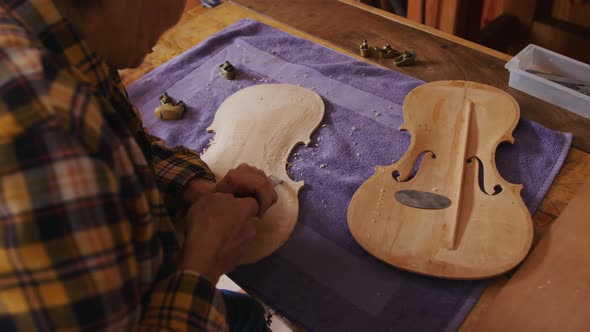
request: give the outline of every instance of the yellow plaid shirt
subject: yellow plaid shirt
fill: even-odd
[[[0,0],[0,331],[66,330],[164,330],[173,331],[196,330],[227,330],[223,300],[213,284],[196,272],[175,270],[174,261],[179,245],[164,196],[179,197],[187,181],[195,176],[215,180],[206,165],[192,152],[183,147],[170,148],[144,130],[137,112],[130,103],[117,73],[91,52],[50,0]]]

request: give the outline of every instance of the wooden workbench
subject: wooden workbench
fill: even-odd
[[[426,81],[457,79],[477,81],[499,87],[511,93],[520,103],[523,117],[539,122],[555,130],[574,132],[574,145],[590,152],[590,121],[507,87],[508,73],[503,67],[509,56],[414,23],[379,10],[365,7],[350,0],[300,0],[288,2],[269,0],[236,0],[253,10],[231,3],[225,3],[213,9],[206,9],[196,6],[196,2],[187,5],[187,9],[180,23],[164,35],[151,54],[139,68],[121,71],[122,80],[127,86],[148,72],[217,32],[243,18],[251,18],[294,35],[311,40],[360,59],[356,53],[361,40],[366,39],[381,44],[389,42],[396,48],[413,49],[418,51],[419,62],[415,66],[394,69]],[[590,174],[590,155],[577,148],[572,148],[562,169],[534,217],[536,239],[538,240],[567,205],[576,191]],[[461,331],[472,331],[509,278],[499,276],[488,288],[462,326]],[[377,59],[371,59],[374,64],[393,68]]]

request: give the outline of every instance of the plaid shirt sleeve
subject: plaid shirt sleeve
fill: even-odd
[[[181,196],[187,182],[194,177],[198,177],[215,182],[215,177],[207,165],[200,158],[195,152],[183,146],[179,146],[171,148],[167,147],[164,141],[148,133],[144,129],[144,132],[151,144],[152,157],[151,162],[155,172],[161,191],[170,197],[177,198]]]
[[[179,201],[187,184],[192,178],[197,177],[214,182],[216,181],[215,176],[205,162],[193,151],[184,146],[168,147],[164,140],[149,133],[147,129],[142,125],[141,116],[139,112],[135,106],[131,106],[129,122],[129,127],[146,153],[154,171],[159,188],[166,200],[170,211],[178,210],[182,210],[183,206]],[[113,81],[121,93],[127,98],[127,92],[121,81],[120,77],[116,71],[112,71],[110,74]]]
[[[59,328],[99,329],[110,328],[125,330],[139,322],[140,329],[177,331],[194,330],[225,330],[224,306],[219,294],[207,279],[189,271],[180,271],[156,283],[142,309],[137,282],[138,267],[135,260],[132,233],[125,208],[120,199],[120,183],[106,164],[88,155],[86,149],[75,139],[58,129],[48,127],[43,123],[33,125],[38,129],[10,139],[4,135],[0,144],[0,217],[2,236],[0,243],[0,330],[45,330]],[[0,129],[20,122],[5,112],[0,119]]]
[[[141,323],[141,330],[149,330],[160,331],[164,330],[175,331],[224,331],[228,330],[224,314],[223,303],[221,296],[210,282],[195,272],[189,271],[180,271],[160,282],[152,293]]]
[[[215,182],[216,180],[215,176],[205,162],[193,151],[183,146],[168,147],[164,140],[149,133],[147,129],[142,125],[141,116],[136,107],[132,106],[131,118],[128,119],[130,128],[137,138],[140,143],[144,142],[144,150],[150,151],[147,153],[150,162],[155,173],[159,188],[166,197],[169,202],[178,201],[188,181],[194,177],[198,177]],[[128,96],[127,91],[123,85],[117,71],[113,69],[110,73],[112,81],[126,99]],[[179,204],[173,203],[172,206],[176,207]]]

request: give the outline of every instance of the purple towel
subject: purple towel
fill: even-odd
[[[312,330],[323,331],[436,331],[457,329],[485,289],[487,281],[454,281],[431,278],[404,272],[379,262],[357,245],[348,231],[346,213],[349,202],[356,189],[373,174],[374,165],[390,165],[404,155],[411,137],[397,130],[403,121],[401,105],[408,92],[423,82],[397,72],[379,68],[251,20],[242,20],[153,71],[129,88],[131,99],[142,112],[145,125],[155,134],[165,139],[169,145],[184,145],[201,152],[212,135],[204,133],[221,102],[240,89],[256,84],[273,83],[299,84],[320,94],[326,105],[324,124],[314,135],[310,147],[298,146],[290,159],[292,176],[296,180],[304,180],[306,184],[300,193],[300,216],[293,236],[274,254],[258,263],[242,267],[231,274],[232,279],[244,288],[255,293],[263,300],[291,320]],[[529,210],[534,213],[562,165],[571,144],[571,135],[554,132],[530,121],[521,120],[514,133],[516,144],[502,144],[497,152],[497,168],[508,181],[525,184],[522,196]],[[180,122],[161,122],[151,112],[158,104],[158,96],[163,90],[188,104],[188,112]],[[238,70],[238,79],[230,82],[219,75],[218,66],[228,59]]]

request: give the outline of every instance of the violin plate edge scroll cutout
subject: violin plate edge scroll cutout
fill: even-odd
[[[402,269],[425,275],[453,279],[481,279],[501,274],[513,268],[524,259],[531,246],[533,233],[532,219],[520,195],[523,186],[510,183],[501,177],[495,166],[495,152],[498,145],[505,141],[513,142],[512,133],[518,122],[520,114],[517,102],[506,92],[484,84],[464,81],[441,81],[424,84],[412,90],[405,99],[403,108],[405,121],[400,130],[408,131],[413,137],[405,155],[393,165],[376,167],[375,174],[357,189],[348,208],[348,225],[353,238],[366,250],[380,260]],[[400,193],[409,194],[418,201],[412,203],[407,199],[408,205],[399,199]],[[450,200],[450,206],[436,205],[444,201],[441,197]],[[417,162],[419,166],[417,172],[412,174]]]
[[[245,163],[261,169],[266,173],[282,180],[281,184],[275,187],[279,200],[266,213],[264,217],[251,219],[257,229],[257,235],[243,249],[243,253],[239,264],[253,263],[271,254],[286,242],[293,232],[298,218],[299,209],[298,192],[305,183],[292,181],[287,173],[287,160],[294,147],[299,144],[309,145],[313,133],[321,124],[325,109],[324,102],[318,94],[308,89],[288,84],[261,84],[242,89],[229,97],[219,106],[212,124],[207,128],[207,132],[216,132],[210,145],[201,157],[210,167],[218,179],[233,168]]]

